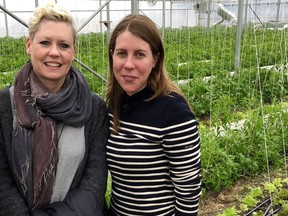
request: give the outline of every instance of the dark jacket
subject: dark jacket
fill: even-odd
[[[37,209],[33,212],[32,216],[77,216],[81,215],[90,216],[96,216],[105,214],[106,209],[99,206],[95,196],[94,196],[93,192],[87,190],[81,189],[75,189],[75,190],[68,194],[64,201],[62,202],[57,202],[53,203],[46,208],[42,209]]]
[[[72,183],[69,193],[63,202],[56,202],[46,208],[45,211],[39,210],[35,211],[33,215],[37,215],[41,216],[41,212],[45,213],[49,212],[50,215],[58,215],[65,216],[64,211],[70,216],[91,215],[100,216],[105,214],[101,212],[105,204],[105,195],[107,180],[107,176],[106,147],[108,132],[108,118],[106,106],[103,100],[98,95],[93,95],[93,110],[89,121],[85,126],[85,144],[86,146],[84,159],[79,166]],[[13,119],[9,87],[3,91],[0,91],[0,216],[28,216],[32,214],[27,205],[25,198],[20,189],[20,183],[15,180],[14,175],[11,171],[11,147],[13,124]],[[87,214],[91,210],[92,214]],[[95,213],[93,209],[97,209]]]

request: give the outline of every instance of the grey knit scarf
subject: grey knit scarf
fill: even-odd
[[[28,62],[21,70],[16,77],[15,81],[14,90],[13,113],[14,117],[12,147],[12,162],[14,173],[21,186],[23,194],[26,196],[30,210],[40,207],[42,207],[50,203],[56,171],[58,158],[57,147],[58,140],[57,137],[56,122],[60,121],[73,127],[79,127],[84,125],[88,120],[92,111],[91,93],[85,79],[75,67],[71,67],[70,71],[60,92],[54,93],[47,93],[34,73],[31,62]]]

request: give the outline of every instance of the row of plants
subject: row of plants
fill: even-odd
[[[288,79],[287,58],[288,38],[285,31],[255,30],[248,28],[243,31],[241,41],[241,59],[239,68],[234,72],[236,39],[236,27],[229,27],[217,26],[209,29],[201,27],[174,29],[167,28],[163,38],[166,51],[166,61],[168,72],[187,97],[200,124],[199,128],[202,146],[203,187],[204,191],[209,190],[219,191],[225,187],[231,186],[239,179],[252,177],[267,171],[268,167],[281,168],[285,166],[288,132],[288,105],[287,101],[288,95]],[[92,91],[96,92],[105,98],[106,83],[93,74],[96,73],[107,80],[108,71],[107,34],[90,33],[79,35],[77,45],[77,59],[90,67],[95,72],[91,73],[75,61],[76,66],[81,70],[87,79]],[[25,62],[29,59],[25,52],[25,38],[0,38],[0,89],[13,84],[14,77]]]
[[[263,216],[267,215],[286,216],[288,215],[288,179],[275,178],[272,182],[265,182],[255,187],[249,188],[247,187],[248,192],[241,198],[238,203],[226,209],[221,213],[217,214],[217,216],[235,216],[239,215],[248,216]]]

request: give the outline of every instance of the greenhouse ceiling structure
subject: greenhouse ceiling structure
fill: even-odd
[[[226,25],[239,25],[238,21],[240,16],[241,24],[252,24],[256,27],[287,28],[288,15],[287,0],[199,0],[165,0],[161,1],[157,0],[149,0],[143,1],[133,0],[129,1],[123,0],[75,0],[71,1],[65,0],[55,0],[55,2],[64,6],[71,10],[75,16],[77,25],[81,31],[80,33],[91,32],[102,32],[107,30],[107,26],[112,29],[122,17],[129,13],[142,13],[150,17],[156,22],[159,27],[163,28],[167,27],[176,28],[187,26],[203,26]],[[16,37],[26,35],[26,29],[20,21],[26,24],[31,13],[38,5],[44,4],[51,1],[39,0],[31,1],[28,4],[27,1],[9,0],[2,0],[0,3],[0,36],[9,36]],[[19,20],[15,20],[16,16]]]

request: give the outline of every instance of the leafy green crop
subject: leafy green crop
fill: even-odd
[[[169,74],[183,91],[188,100],[199,123],[199,129],[201,140],[203,186],[205,190],[213,190],[218,191],[225,187],[233,185],[239,179],[245,177],[251,177],[267,171],[267,165],[275,168],[284,167],[285,154],[288,148],[288,115],[287,111],[288,91],[288,71],[287,62],[288,38],[285,31],[257,30],[247,28],[242,34],[240,64],[238,69],[234,72],[236,43],[236,27],[217,26],[208,29],[201,27],[193,27],[176,29],[166,28],[164,40],[166,54],[166,64]],[[92,91],[105,97],[106,83],[98,77],[108,80],[108,61],[107,34],[90,33],[79,35],[77,43],[77,58],[94,71],[92,73],[76,62],[74,63],[83,73],[87,80]],[[7,38],[0,38],[0,89],[12,84],[15,75],[29,58],[25,52],[25,38]],[[230,215],[234,214],[232,209]]]

